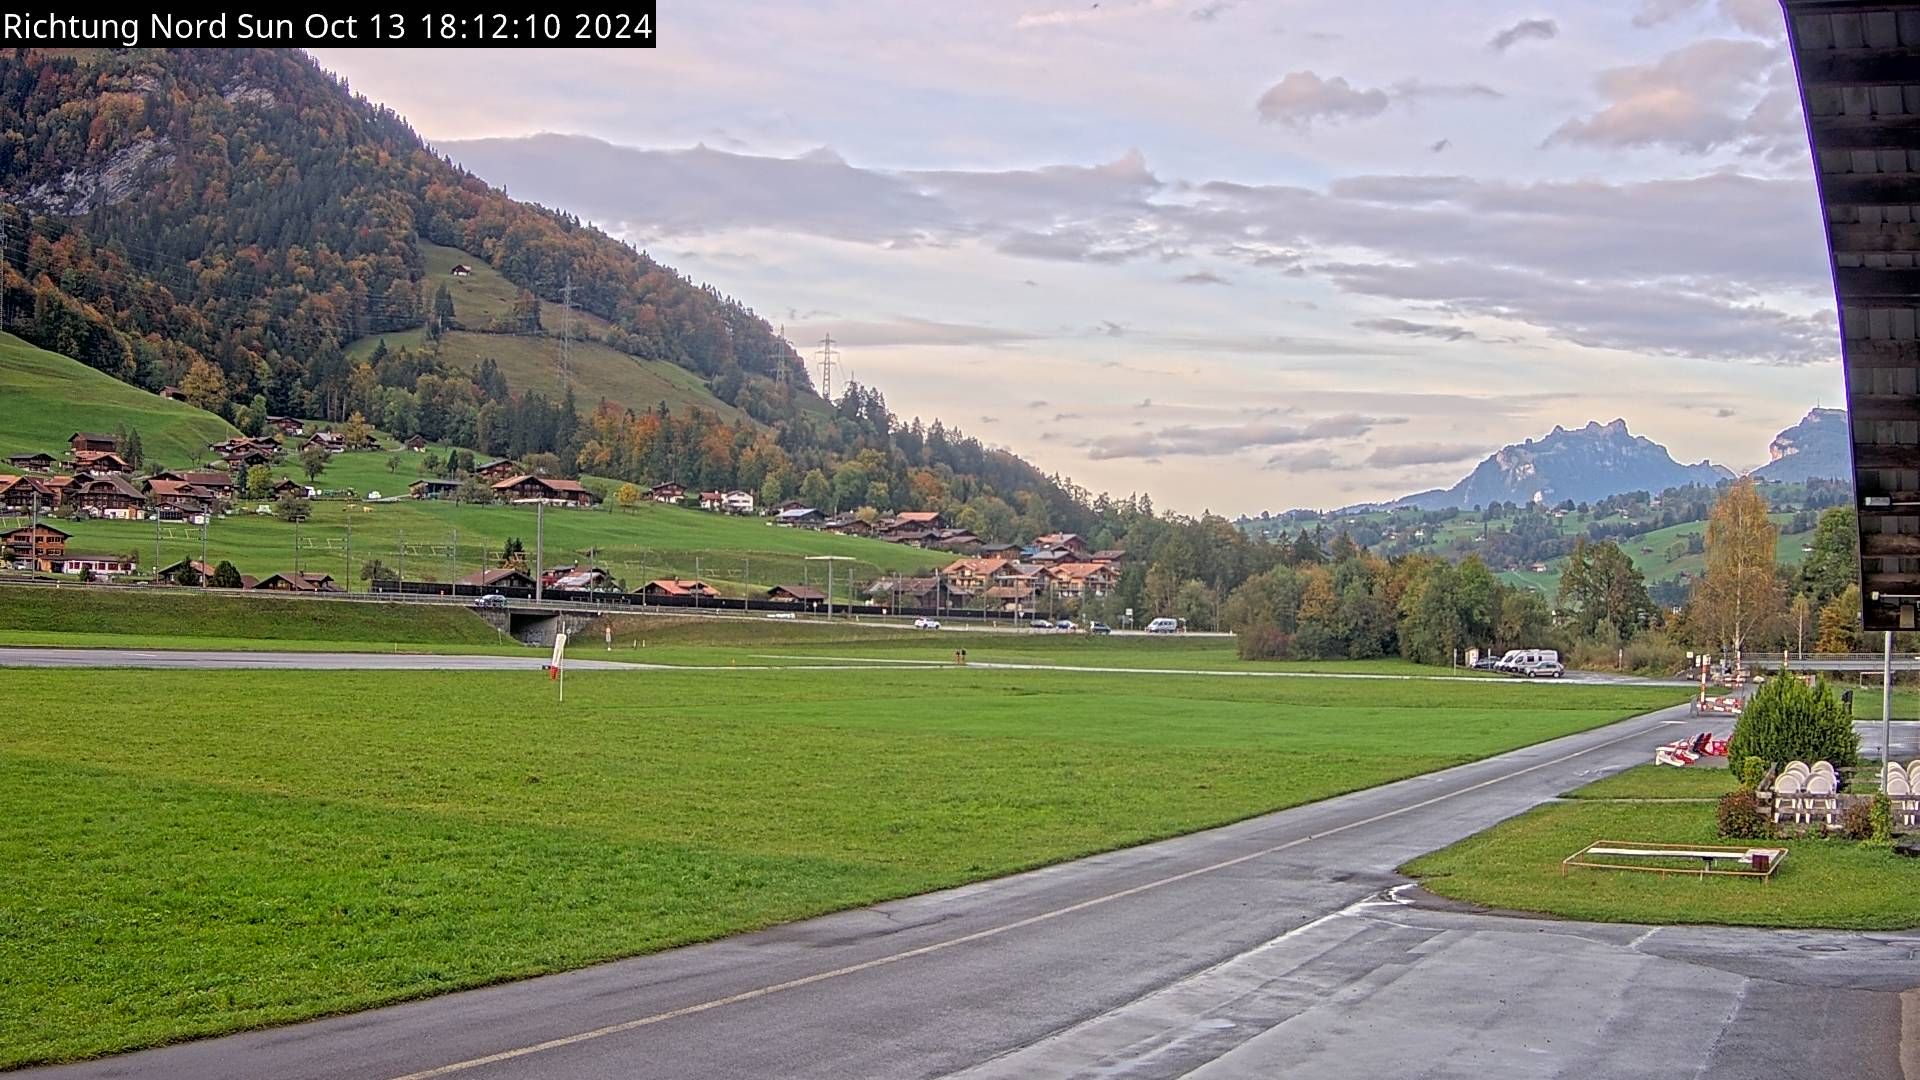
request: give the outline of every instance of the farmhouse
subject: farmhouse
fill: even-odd
[[[292,479],[284,477],[268,489],[270,494],[275,497],[310,497],[315,494],[315,489]]]
[[[181,482],[210,492],[223,500],[231,498],[235,492],[236,484],[234,473],[219,469],[196,469],[192,470],[163,470],[153,474],[151,480],[165,480]]]
[[[318,446],[333,454],[343,453],[347,448],[345,437],[334,431],[321,431],[315,433],[304,442],[301,447],[303,451],[308,448]]]
[[[131,465],[117,453],[97,451],[76,451],[72,454],[76,470],[100,473],[130,473],[132,469]]]
[[[27,569],[46,569],[47,561],[57,561],[64,556],[66,543],[71,534],[42,522],[0,533],[0,547],[9,563]]]
[[[500,567],[480,571],[458,579],[454,584],[461,586],[492,590],[507,588],[533,590],[535,583],[531,576],[519,568],[511,567]]]
[[[501,458],[488,461],[477,466],[474,471],[476,475],[486,480],[495,481],[510,479],[522,474],[521,469],[510,459]]]
[[[553,504],[586,507],[598,503],[598,498],[576,481],[524,475],[516,475],[493,484],[492,488],[497,498],[514,503],[529,503],[542,502]]]
[[[38,510],[45,511],[54,509],[57,501],[53,493],[35,478],[11,475],[0,475],[0,510],[16,514],[29,514]]]
[[[187,400],[185,393],[178,387],[173,385],[168,385],[163,387],[160,392],[160,396],[169,400],[184,402]]]
[[[408,488],[409,497],[416,499],[438,500],[455,498],[461,486],[460,482],[446,479],[424,478],[411,483]]]
[[[675,579],[649,580],[638,593],[646,598],[676,598],[689,597],[712,598],[718,597],[718,591],[703,581],[697,580]]]
[[[147,506],[147,497],[120,473],[102,473],[75,476],[67,498],[67,503],[83,508],[95,516],[115,520],[137,520],[143,517]]]
[[[932,511],[914,511],[900,513],[885,523],[884,528],[888,530],[899,528],[915,528],[927,530],[940,530],[948,527],[948,523],[941,513]]]
[[[295,418],[283,416],[268,416],[267,423],[281,432],[286,437],[298,437],[305,434],[305,427],[303,422]]]
[[[408,450],[414,452],[423,452],[429,447],[429,442],[423,435],[415,434],[407,439],[402,445]]]
[[[113,453],[119,451],[119,439],[113,435],[83,432],[74,432],[69,439],[70,451],[76,455],[83,452],[96,453]]]
[[[456,264],[449,271],[451,276],[458,277],[470,277],[473,271],[470,266],[466,264]]]
[[[258,590],[309,593],[337,593],[343,591],[329,574],[293,571],[271,574],[249,587]]]
[[[826,520],[819,526],[825,531],[843,535],[867,537],[875,533],[875,525],[852,514],[840,514]]]
[[[722,494],[720,509],[728,513],[750,515],[755,512],[755,498],[753,494],[742,489],[733,489]]]
[[[804,585],[776,585],[768,590],[767,595],[769,600],[784,602],[811,604],[826,600],[825,593],[818,589]]]
[[[194,578],[203,584],[211,585],[217,568],[201,560],[182,559],[152,571],[156,583],[169,584],[178,582],[180,574],[184,571],[190,571]]]
[[[667,482],[656,485],[649,489],[648,498],[655,502],[659,503],[676,504],[686,495],[686,489],[683,485],[673,482]]]
[[[1083,560],[1092,553],[1091,547],[1081,535],[1072,533],[1056,532],[1036,537],[1033,546],[1039,548],[1065,550],[1074,560]]]
[[[815,528],[821,527],[825,521],[825,516],[817,509],[810,507],[798,507],[782,510],[775,518],[775,523],[781,526]]]
[[[25,471],[44,472],[53,470],[59,463],[53,456],[44,452],[10,455],[9,462],[11,466]]]
[[[210,513],[220,501],[218,495],[211,491],[181,480],[149,479],[145,484],[149,507],[156,511],[163,509],[175,509],[194,516],[204,516]]]

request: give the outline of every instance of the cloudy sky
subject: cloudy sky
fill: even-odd
[[[1830,286],[1799,107],[1776,0],[1670,0],[1447,4],[1316,0],[985,0],[961,5],[722,1],[663,5],[659,49],[610,52],[318,52],[321,63],[403,113],[437,146],[515,195],[568,209],[763,312],[808,356],[827,331],[841,344],[843,373],[882,388],[897,414],[940,418],[1097,490],[1150,492],[1160,507],[1233,514],[1369,500],[1451,483],[1496,447],[1552,428],[1620,417],[1682,458],[1753,468],[1775,432],[1842,396]]]

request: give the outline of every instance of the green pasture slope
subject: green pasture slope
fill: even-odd
[[[508,313],[519,290],[484,260],[460,250],[421,241],[426,271],[424,294],[429,302],[440,284],[445,283],[454,301],[456,324],[463,328],[446,333],[438,345],[440,359],[455,369],[471,369],[487,358],[495,359],[511,386],[559,397],[570,383],[583,413],[603,398],[640,411],[663,401],[673,410],[696,405],[737,421],[746,414],[718,399],[695,373],[665,361],[638,358],[599,343],[597,338],[613,328],[604,320],[575,308],[571,317],[573,330],[567,371],[560,370],[561,336],[564,314],[560,305],[542,302],[541,334],[513,335],[481,332],[492,320]],[[385,340],[390,350],[405,347],[417,350],[433,348],[423,328],[361,338],[347,348],[351,359],[365,359]],[[474,272],[468,277],[451,277],[450,270],[456,264],[468,265]]]
[[[1684,690],[1563,686],[1532,694],[1511,685],[948,670],[576,672],[561,706],[539,674],[41,670],[8,673],[9,717],[0,738],[0,1067],[85,1056],[314,1016],[583,965],[984,878],[1205,827],[1454,764],[1666,705]]]
[[[629,512],[607,505],[589,510],[550,509],[544,514],[545,565],[592,561],[636,588],[655,577],[698,575],[735,596],[777,584],[824,581],[824,564],[804,561],[810,555],[839,555],[854,561],[835,564],[836,595],[843,598],[847,573],[865,581],[885,572],[926,571],[952,560],[950,555],[879,541],[773,526],[767,518],[727,516],[648,502]],[[243,572],[260,576],[296,568],[347,578],[350,564],[355,588],[364,587],[358,576],[370,558],[404,570],[407,579],[448,581],[497,564],[508,538],[519,538],[532,556],[537,527],[533,508],[409,500],[377,504],[341,499],[314,500],[311,519],[297,527],[270,515],[243,512],[213,521],[207,529],[208,560],[232,560]],[[70,550],[137,554],[143,568],[201,556],[200,528],[188,525],[96,520],[57,523],[72,534]],[[342,454],[317,483],[322,486],[354,482],[359,493],[404,491],[410,475],[385,472],[385,454]],[[409,469],[418,467],[419,455],[401,453]]]
[[[221,417],[131,386],[69,358],[34,347],[11,334],[0,334],[0,455],[42,451],[58,456],[67,450],[69,436],[76,431],[113,432],[117,426],[138,429],[147,458],[177,467],[204,461],[208,456],[207,445],[238,434]]]

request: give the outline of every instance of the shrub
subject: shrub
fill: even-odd
[[[1870,809],[1870,831],[1867,840],[1873,846],[1890,846],[1892,839],[1892,819],[1890,798],[1883,792],[1876,792],[1872,799]]]
[[[1874,831],[1872,816],[1872,802],[1868,800],[1856,800],[1845,803],[1841,816],[1840,831],[1847,839],[1859,841],[1872,838]]]
[[[1837,695],[1823,678],[1811,686],[1792,676],[1780,676],[1767,680],[1744,706],[1728,745],[1729,761],[1742,761],[1751,755],[1775,764],[1794,760],[1831,762],[1836,768],[1852,767],[1858,762],[1859,738]]]
[[[1739,839],[1767,839],[1773,836],[1772,823],[1753,792],[1744,790],[1729,793],[1719,800],[1717,811],[1718,830],[1722,837]]]
[[[1758,756],[1749,756],[1741,760],[1737,775],[1741,786],[1750,791],[1757,790],[1766,772],[1767,762]]]
[[[1261,660],[1286,659],[1292,656],[1293,644],[1291,637],[1270,624],[1245,627],[1238,633],[1238,647],[1240,658],[1250,660]]]

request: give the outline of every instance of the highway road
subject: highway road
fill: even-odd
[[[1591,925],[1481,914],[1421,903],[1393,868],[1605,773],[1650,759],[1652,747],[1697,727],[1676,708],[1445,771],[1199,833],[1011,877],[597,967],[346,1016],[27,1074],[42,1077],[327,1080],[735,1078],[1416,1076],[1473,1078],[1842,1076],[1871,1080],[1920,1075],[1920,934],[1855,934]]]

